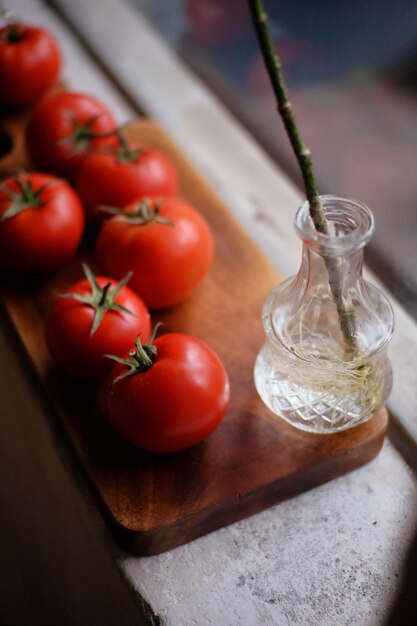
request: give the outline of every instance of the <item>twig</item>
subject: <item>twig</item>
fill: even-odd
[[[294,114],[287,90],[280,60],[276,54],[271,37],[267,17],[262,0],[247,0],[260,47],[276,99],[277,108],[283,122],[301,171],[312,220],[317,231],[323,234],[329,234],[329,225],[321,203],[317,185],[314,175],[310,151],[303,142],[296,123]],[[329,283],[333,299],[337,309],[342,334],[349,351],[353,352],[357,350],[354,312],[353,308],[347,309],[343,295],[340,258],[324,256],[324,260],[329,277]]]

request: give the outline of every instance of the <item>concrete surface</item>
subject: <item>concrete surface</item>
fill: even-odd
[[[388,441],[379,456],[365,467],[250,518],[159,556],[137,559],[124,554],[119,561],[138,591],[146,598],[164,623],[174,626],[253,626],[257,625],[302,626],[380,626],[386,618],[395,593],[405,552],[416,525],[417,515],[417,487],[414,478]]]

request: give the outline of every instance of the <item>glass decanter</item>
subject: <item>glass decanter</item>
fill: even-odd
[[[300,207],[295,217],[295,228],[303,243],[301,266],[297,275],[285,281],[272,291],[264,304],[263,319],[266,341],[257,358],[254,373],[256,387],[262,399],[272,412],[298,428],[317,433],[331,433],[353,427],[371,418],[387,399],[392,385],[392,371],[387,355],[387,347],[393,331],[394,318],[391,306],[383,294],[374,286],[363,279],[363,248],[370,238],[374,227],[373,215],[365,205],[350,199],[328,195],[320,198],[329,224],[329,235],[317,232],[311,219],[307,202]],[[348,345],[341,330],[341,321],[329,281],[329,264],[332,264],[332,281],[337,280],[339,299],[348,318],[352,324],[354,345]]]

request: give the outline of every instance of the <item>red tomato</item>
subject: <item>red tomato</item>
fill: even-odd
[[[226,44],[233,43],[245,35],[250,31],[250,24],[249,15],[244,0],[187,0],[185,7],[186,16],[191,30],[196,39],[205,44]]]
[[[71,286],[55,303],[47,321],[46,330],[46,339],[49,350],[56,363],[65,371],[74,377],[90,380],[99,380],[108,374],[115,365],[103,355],[110,354],[123,356],[139,334],[146,342],[150,333],[150,315],[143,302],[126,284],[129,277],[119,283],[113,279],[101,276],[95,278],[87,266],[83,266],[88,277]]]
[[[0,190],[0,265],[17,270],[51,270],[65,263],[76,252],[82,236],[84,225],[84,212],[80,201],[74,190],[64,181],[52,176],[36,173],[6,178]]]
[[[16,105],[25,105],[33,102],[40,98],[56,81],[61,67],[61,59],[58,45],[54,37],[48,32],[42,29],[19,23],[12,23],[0,29],[0,80],[1,90],[0,101],[5,104]]]
[[[111,374],[103,393],[105,410],[111,424],[120,435],[136,446],[152,452],[175,452],[189,447],[208,437],[220,424],[230,404],[230,386],[227,373],[217,354],[201,340],[187,335],[169,333],[143,346],[138,341],[137,348],[126,354],[125,362],[119,362]]]
[[[114,217],[103,226],[97,242],[96,252],[105,269],[109,274],[119,278],[129,271],[133,272],[130,285],[143,299],[150,309],[158,309],[172,306],[184,300],[202,279],[207,272],[212,262],[214,246],[212,234],[205,220],[195,209],[178,199],[169,199],[161,202],[147,200],[130,205],[118,216]]]
[[[67,176],[72,176],[87,153],[118,145],[118,140],[116,136],[99,137],[95,135],[110,133],[116,129],[116,123],[110,111],[96,99],[86,94],[66,92],[61,92],[46,98],[39,103],[32,114],[27,130],[26,136],[29,153],[32,161],[38,169],[48,171]]]
[[[163,154],[156,150],[146,148],[140,149],[130,145],[123,145],[120,149],[111,153],[97,153],[87,156],[82,163],[77,175],[76,186],[89,216],[93,220],[103,221],[107,215],[97,210],[101,205],[124,206],[143,197],[168,197],[176,194],[178,187],[177,175],[174,167],[168,159]]]

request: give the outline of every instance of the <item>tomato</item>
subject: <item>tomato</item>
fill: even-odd
[[[188,23],[193,34],[200,43],[212,45],[227,44],[233,43],[240,39],[250,31],[250,25],[249,14],[244,1],[240,0],[187,0],[185,7],[185,11]]]
[[[30,173],[6,179],[0,189],[0,265],[17,270],[31,270],[35,271],[55,269],[67,261],[75,252],[81,240],[84,227],[84,212],[80,201],[74,190],[64,181],[52,176],[36,173]]]
[[[150,333],[150,315],[142,300],[126,285],[129,275],[119,282],[103,276],[95,277],[85,265],[86,278],[73,285],[56,301],[47,320],[46,329],[46,339],[49,350],[53,358],[62,369],[74,377],[92,381],[99,380],[108,374],[114,366],[113,362],[104,356],[109,353],[122,356],[139,334],[146,342]]]
[[[1,90],[0,101],[5,104],[14,105],[27,105],[37,100],[53,85],[57,78],[61,67],[61,59],[58,45],[54,37],[46,30],[19,23],[13,23],[0,28],[0,80]]]
[[[135,348],[126,354],[125,359],[119,361],[112,372],[103,392],[104,408],[110,423],[120,435],[136,446],[152,452],[175,452],[189,447],[208,437],[220,424],[230,404],[230,386],[227,373],[220,359],[209,346],[197,338],[177,333],[169,333],[153,341],[154,334],[145,346],[138,341]]]
[[[105,153],[95,153],[86,157],[80,167],[76,181],[76,186],[89,217],[94,220],[103,221],[107,214],[97,211],[101,205],[124,206],[143,197],[174,196],[178,189],[178,183],[176,171],[170,160],[157,150],[146,148],[140,149],[123,141],[119,150]]]
[[[150,309],[159,309],[173,306],[186,298],[207,273],[213,258],[214,244],[211,232],[203,217],[194,209],[179,199],[169,199],[164,201],[146,200],[130,205],[104,225],[97,241],[96,252],[105,269],[109,274],[119,278],[128,271],[132,271],[131,287],[141,296]]]
[[[51,172],[72,177],[86,154],[118,144],[117,136],[108,134],[115,131],[116,123],[110,111],[96,99],[86,94],[67,92],[62,92],[50,96],[42,100],[36,107],[29,122],[26,135],[28,149],[32,161],[38,169]],[[108,135],[102,137],[97,135]]]

